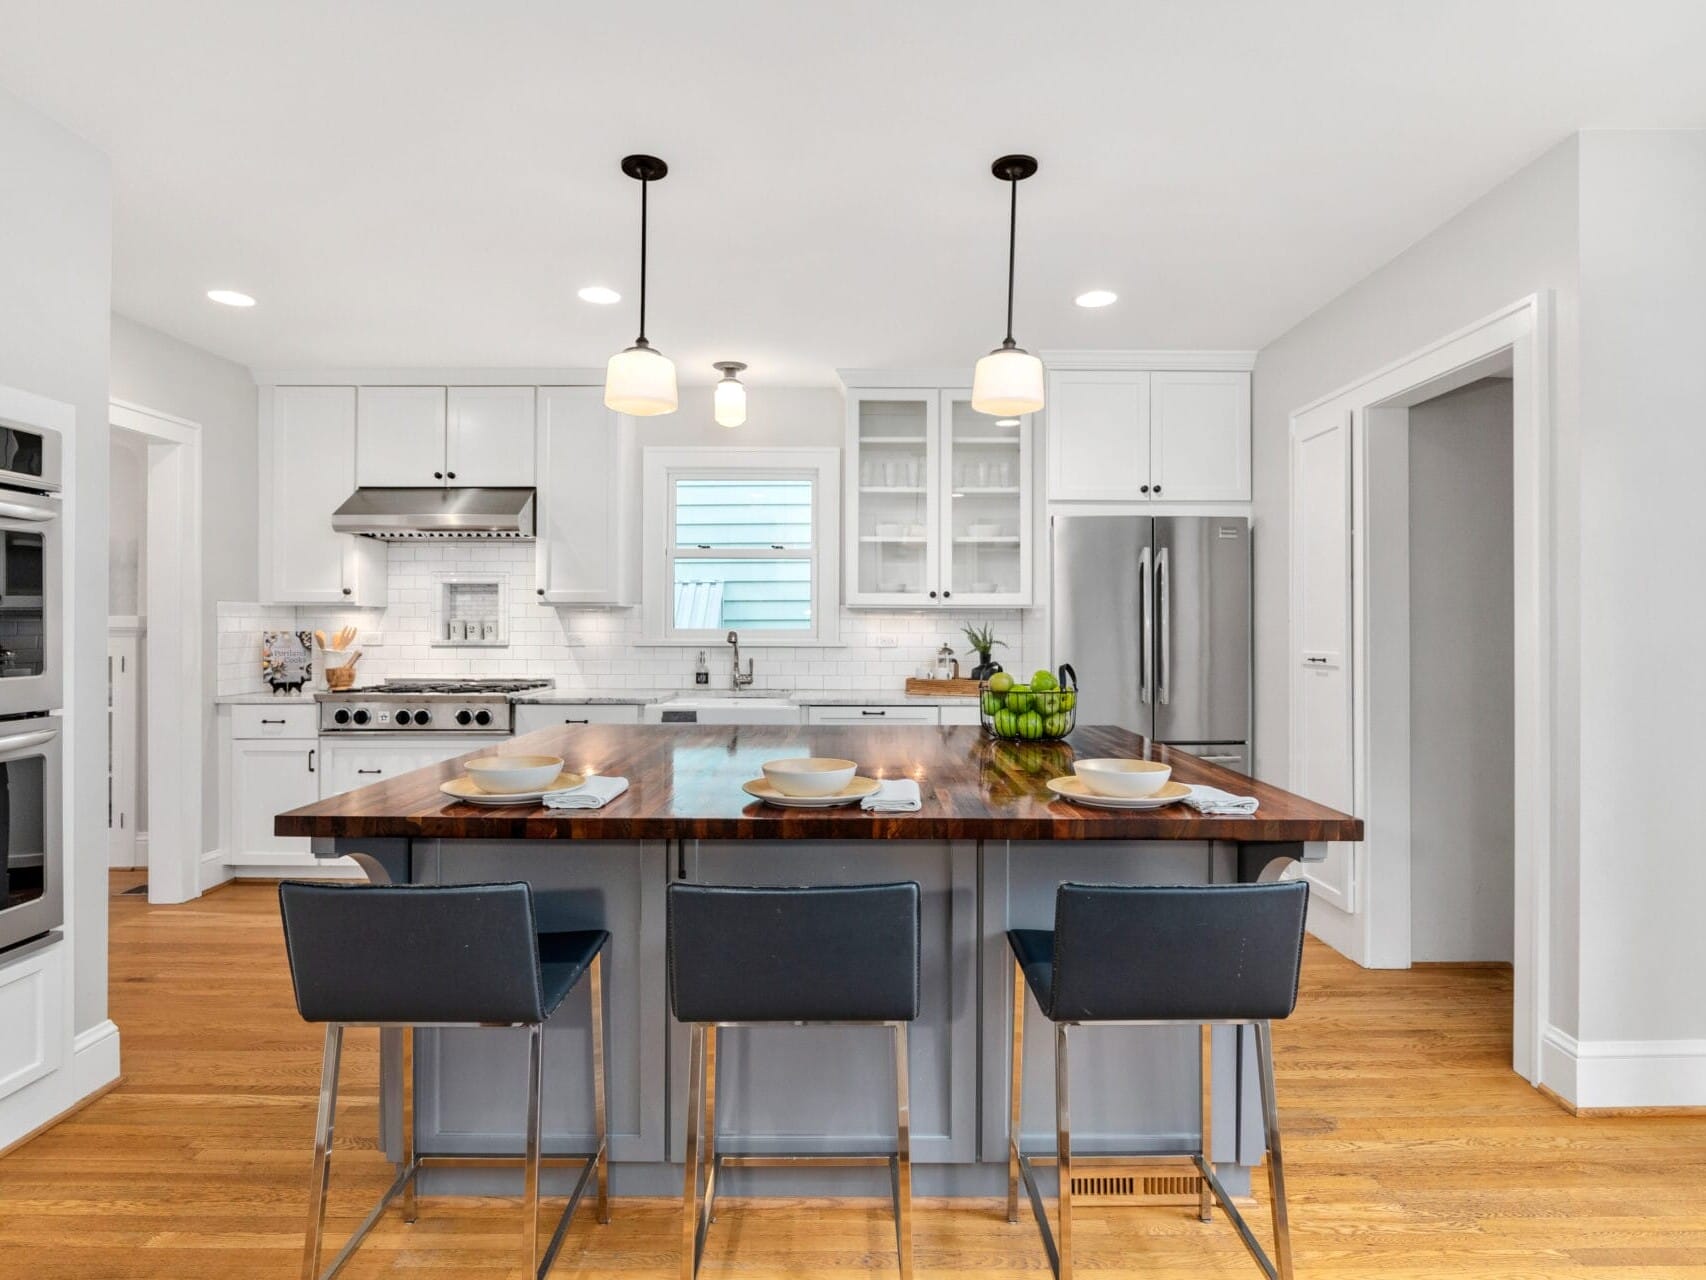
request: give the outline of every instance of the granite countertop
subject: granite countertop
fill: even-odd
[[[313,689],[297,693],[275,694],[268,690],[254,691],[216,696],[214,703],[219,706],[250,705],[276,706],[281,705],[316,705]]]
[[[827,691],[745,690],[741,698],[784,698],[800,706],[942,706],[977,705],[976,695],[914,695],[901,690]],[[567,705],[650,705],[681,697],[715,696],[729,691],[718,689],[644,690],[543,688],[511,694],[513,704]],[[215,705],[253,705],[314,704],[316,689],[292,694],[275,694],[265,690],[217,696]]]
[[[674,691],[644,690],[581,690],[557,688],[542,688],[512,693],[510,701],[517,704],[574,705],[647,705],[668,700],[679,695]]]

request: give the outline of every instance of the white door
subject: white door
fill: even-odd
[[[533,387],[452,387],[448,389],[448,423],[445,454],[447,483],[457,486],[484,487],[533,487],[535,483],[534,431],[535,423]]]
[[[1025,607],[1031,605],[1031,421],[1029,415],[1003,420],[973,410],[969,389],[942,391],[939,413],[940,456],[938,486],[941,603],[961,607]]]
[[[846,541],[845,600],[851,606],[933,607],[940,604],[939,552],[939,393],[932,389],[861,389],[848,393],[844,533]]]
[[[1157,372],[1151,375],[1150,498],[1165,501],[1250,501],[1250,376],[1247,372],[1206,371],[1202,372]]]
[[[1351,656],[1351,415],[1344,411],[1327,411],[1294,421],[1291,454],[1291,789],[1311,800],[1354,813]],[[1323,899],[1345,911],[1356,910],[1354,845],[1336,841],[1324,862],[1306,867],[1306,873]]]
[[[281,386],[274,390],[271,435],[271,545],[263,550],[270,556],[271,600],[281,604],[348,603],[345,560],[353,538],[332,531],[332,513],[355,489],[356,388],[329,386]]]
[[[1144,501],[1150,494],[1150,373],[1130,370],[1066,370],[1050,375],[1046,423],[1048,458],[1048,496],[1049,500]]]
[[[278,855],[309,855],[311,842],[305,838],[286,838],[273,835],[274,819],[278,814],[313,803],[319,798],[318,741],[310,738],[237,740],[232,743],[232,794],[233,862],[265,862]]]
[[[380,487],[432,487],[447,484],[445,459],[446,395],[444,387],[361,387],[359,394],[359,411],[356,435],[356,476],[358,485]]]
[[[615,605],[633,604],[632,538],[629,523],[638,476],[634,421],[605,408],[600,386],[539,388],[537,413],[536,594],[541,603]]]

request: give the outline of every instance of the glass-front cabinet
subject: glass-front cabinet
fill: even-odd
[[[972,410],[969,389],[858,387],[848,392],[846,599],[849,605],[913,608],[1018,607],[1031,604],[1031,425],[1028,419],[999,420]]]

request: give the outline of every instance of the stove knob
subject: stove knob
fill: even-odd
[[[424,709],[417,709],[414,716],[415,724],[419,726],[424,726],[430,723],[431,719],[431,715],[429,711]]]
[[[411,713],[406,709],[398,711],[395,715],[394,720],[395,724],[400,727],[405,727],[411,723]]]
[[[477,725],[484,726],[490,725],[492,718],[490,711],[486,710],[477,711],[474,718]]]
[[[458,724],[465,726],[472,723],[473,717],[471,712],[465,709],[458,711],[455,718]]]
[[[339,708],[334,712],[333,717],[335,723],[341,725],[350,723],[351,715],[350,710],[343,708]]]
[[[352,720],[357,725],[366,725],[370,719],[370,715],[368,711],[364,709],[358,709],[353,712]]]

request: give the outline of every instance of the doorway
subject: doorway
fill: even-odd
[[[199,424],[115,400],[109,408],[109,423],[120,446],[137,445],[144,451],[142,493],[132,497],[143,509],[139,532],[137,597],[144,622],[138,629],[141,678],[135,691],[138,706],[137,811],[146,817],[147,897],[151,903],[178,903],[198,897],[202,886],[204,768],[208,715],[203,632],[201,530],[202,451]]]
[[[114,425],[109,432],[109,487],[107,681],[108,764],[107,795],[109,866],[117,869],[147,866],[147,793],[143,648],[146,623],[146,553],[148,436]]]

